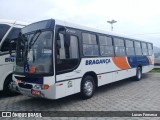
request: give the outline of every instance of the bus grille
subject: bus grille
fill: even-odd
[[[18,83],[19,87],[28,89],[32,89],[34,87],[30,84]]]

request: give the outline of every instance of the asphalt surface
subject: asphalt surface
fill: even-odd
[[[138,81],[134,81],[134,79],[127,79],[123,80],[100,87],[97,89],[95,95],[90,99],[86,100],[82,100],[79,96],[79,94],[73,95],[63,98],[56,100],[50,100],[38,98],[32,98],[27,96],[21,95],[19,95],[7,96],[1,93],[0,100],[0,111],[54,111],[106,111],[160,111],[160,73],[146,73],[148,74],[144,74],[142,80]],[[126,120],[131,119],[135,120],[140,119],[150,120],[154,119],[156,120],[160,119],[160,118],[156,117],[119,117],[121,118],[115,117],[100,117],[102,118],[96,117],[86,117],[88,118],[80,117],[45,117],[40,119],[65,119],[63,120],[77,119],[81,120],[84,119],[89,120],[96,119],[101,120],[110,119],[117,120],[122,119]],[[6,119],[10,119],[12,118],[4,118]],[[18,118],[14,118],[12,119],[17,119]],[[28,118],[24,118],[22,119],[26,119]]]

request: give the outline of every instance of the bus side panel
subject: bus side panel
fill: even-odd
[[[104,74],[101,74],[97,76],[98,78],[98,86],[101,86],[106,84],[109,83],[113,82],[113,73],[108,73]]]
[[[74,93],[77,93],[81,91],[81,80],[83,79],[79,78],[81,79],[76,79],[74,82],[75,87],[74,88]]]
[[[55,99],[57,99],[65,96],[65,90],[66,82],[59,82],[55,84]]]
[[[146,66],[143,66],[142,69],[142,73],[146,73],[150,71],[154,68],[154,65],[150,65]]]
[[[151,56],[143,56],[142,58],[143,62],[142,67],[142,73],[144,73],[148,72],[154,68],[154,64],[153,66],[154,62],[153,57]]]
[[[132,77],[136,75],[136,68],[132,68],[132,69],[123,70],[110,73],[109,73],[98,75],[98,86],[100,86],[110,83],[121,80],[127,78]]]
[[[136,69],[134,68],[130,69],[120,71],[114,72],[114,76],[113,74],[114,77],[114,81],[118,81],[124,79],[135,76],[136,74]]]
[[[80,88],[81,80],[79,77],[79,79],[75,79],[67,81],[61,82],[56,83],[55,86],[56,90],[55,91],[55,99],[61,98],[66,96],[74,94],[80,92]]]
[[[148,56],[137,56],[137,66],[140,65],[144,66],[149,65],[149,61],[147,57]]]

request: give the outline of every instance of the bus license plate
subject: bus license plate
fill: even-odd
[[[35,95],[40,95],[41,94],[40,91],[34,90],[32,90],[31,93]]]

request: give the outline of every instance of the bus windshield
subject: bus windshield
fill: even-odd
[[[10,26],[5,24],[0,24],[0,42],[4,36],[8,30],[9,30]]]
[[[42,31],[38,30],[38,31],[33,32],[30,34],[23,34],[19,35],[19,37],[17,41],[16,59],[16,68],[14,72],[21,73],[39,74],[47,74],[52,73],[53,69],[52,62],[53,64],[52,57],[52,53],[53,55],[52,48],[52,36],[53,32],[51,31]]]

